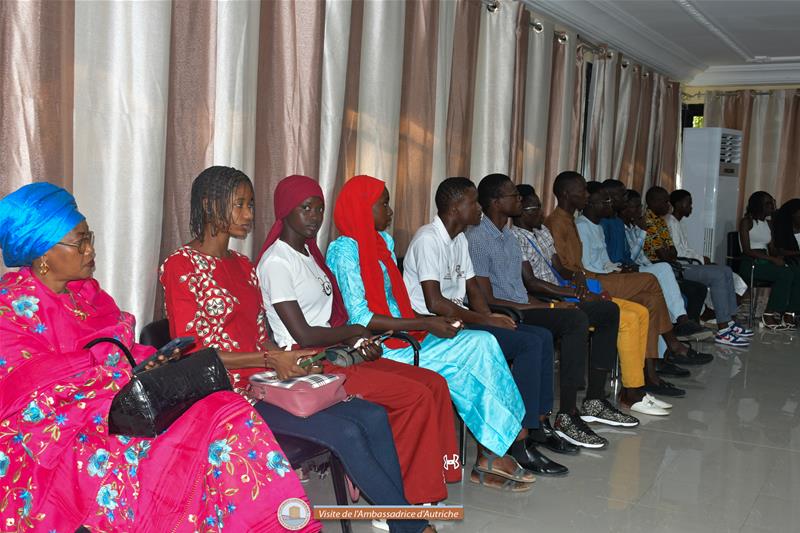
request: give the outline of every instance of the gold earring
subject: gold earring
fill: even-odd
[[[46,259],[42,259],[40,263],[39,270],[39,272],[41,276],[45,276],[49,271],[49,267],[46,263]]]

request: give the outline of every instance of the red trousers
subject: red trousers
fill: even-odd
[[[453,410],[447,384],[444,378],[432,371],[381,358],[375,361],[363,363],[344,368],[325,362],[323,372],[343,374],[347,376],[344,386],[348,394],[357,395],[386,409],[393,434],[401,468],[406,499],[413,504],[444,500],[448,494],[445,483],[461,481],[461,462],[464,458],[458,458],[459,467],[454,467],[452,461],[458,453]]]

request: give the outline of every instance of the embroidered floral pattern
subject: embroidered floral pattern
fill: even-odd
[[[77,372],[60,370],[57,379],[45,375],[40,384],[27,390],[15,390],[23,406],[0,422],[0,521],[8,531],[61,531],[58,506],[70,501],[91,510],[84,524],[94,531],[138,531],[136,516],[147,517],[141,506],[152,504],[153,491],[168,490],[185,491],[187,513],[173,519],[182,523],[163,524],[163,529],[220,531],[224,525],[230,529],[276,512],[279,502],[288,497],[303,497],[303,493],[292,473],[281,476],[268,466],[268,454],[280,449],[261,418],[237,397],[209,396],[202,415],[191,422],[176,421],[167,432],[179,432],[170,449],[169,439],[159,448],[161,438],[147,439],[108,435],[107,417],[110,404],[117,391],[131,378],[129,364],[111,344],[92,348],[95,364]],[[53,356],[56,365],[73,350],[71,342],[86,339],[88,324],[79,321],[53,297],[38,292],[28,268],[7,274],[0,280],[0,335],[2,342],[0,361],[0,388],[10,387],[7,377],[37,363],[39,357]],[[169,472],[173,464],[190,464],[189,452],[174,443],[203,438],[207,454],[189,479],[161,479],[158,487],[144,486],[143,478],[152,484],[162,471]],[[47,489],[57,491],[58,498],[40,498],[41,464],[53,465],[60,461],[73,461],[71,479],[80,485],[80,490],[67,483]],[[133,346],[133,318],[113,306],[101,334],[118,338],[127,345]],[[36,334],[37,311],[48,310],[48,320],[57,320],[58,312],[50,313],[50,308],[61,309],[63,322],[53,322]],[[133,350],[137,359],[151,353]],[[48,349],[41,351],[43,341]]]
[[[30,295],[23,295],[11,302],[12,308],[17,315],[26,318],[32,318],[33,316],[39,309],[38,305],[39,299]]]

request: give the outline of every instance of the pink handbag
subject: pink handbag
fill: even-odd
[[[313,374],[281,381],[277,379],[277,374],[273,371],[267,371],[253,375],[249,379],[248,395],[257,400],[261,400],[274,405],[296,416],[306,418],[316,413],[348,398],[343,386],[346,376],[335,374]]]

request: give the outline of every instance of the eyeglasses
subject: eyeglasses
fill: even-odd
[[[521,194],[517,192],[517,193],[502,195],[498,196],[498,198],[504,198],[515,197],[519,199],[523,198]]]
[[[610,199],[606,199],[604,200],[592,202],[591,203],[595,205],[612,205],[613,203],[614,202]]]
[[[86,253],[87,249],[87,245],[94,246],[94,233],[91,231],[85,233],[85,236],[81,240],[76,243],[59,242],[56,244],[73,247],[77,248],[79,253],[82,254]]]
[[[522,209],[524,213],[525,212],[533,212],[541,210],[541,206],[528,206],[530,207],[525,207]]]

